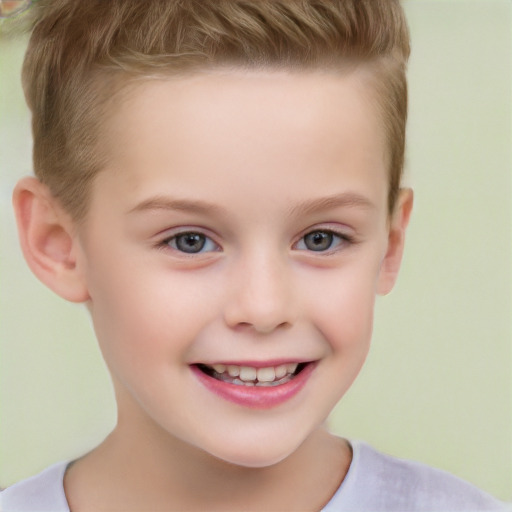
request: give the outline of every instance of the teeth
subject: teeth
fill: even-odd
[[[228,374],[232,377],[238,377],[240,374],[240,367],[238,366],[232,365],[228,365],[227,368]]]
[[[298,363],[288,363],[274,367],[254,368],[254,367],[220,364],[215,364],[210,367],[216,372],[215,378],[237,385],[262,386],[273,386],[282,384],[291,380],[298,366]]]
[[[278,379],[283,377],[288,373],[287,366],[288,365],[281,365],[275,368],[275,377]]]
[[[275,380],[276,374],[274,368],[270,367],[266,368],[259,368],[257,371],[257,378],[259,382],[271,382]]]
[[[257,372],[256,368],[255,368],[244,366],[240,367],[240,374],[239,376],[242,381],[251,381],[255,380],[257,376]]]
[[[296,363],[290,363],[286,365],[288,374],[289,373],[294,373],[296,371],[298,364]]]
[[[254,382],[245,382],[239,379],[235,379],[231,382],[236,385],[253,386],[255,385]]]

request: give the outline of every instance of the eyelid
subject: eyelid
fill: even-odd
[[[303,231],[299,236],[292,246],[292,249],[313,254],[313,255],[322,256],[329,255],[337,252],[348,245],[352,245],[356,243],[355,236],[350,232],[350,228],[342,229],[338,225],[334,226],[331,224],[322,224],[318,225],[312,226]],[[334,247],[321,251],[314,251],[306,248],[304,249],[296,249],[297,245],[309,234],[314,233],[315,232],[322,232],[329,233],[341,239],[341,242]]]
[[[157,248],[164,250],[168,250],[178,254],[183,257],[196,257],[221,251],[222,247],[216,240],[216,235],[211,233],[211,231],[207,229],[195,226],[182,226],[165,230],[159,233],[156,244]],[[198,234],[203,236],[214,244],[216,248],[213,250],[203,251],[195,253],[187,253],[176,248],[170,247],[169,242],[181,235],[185,235],[186,234]]]

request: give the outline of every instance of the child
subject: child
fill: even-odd
[[[36,477],[13,486],[2,494],[2,510],[153,510],[501,510],[501,504],[462,481],[438,471],[381,455],[368,446],[333,437],[324,427],[326,416],[354,381],[369,349],[375,295],[390,292],[398,273],[413,194],[399,185],[404,153],[406,106],[405,66],[409,51],[407,29],[398,1],[276,1],[56,0],[38,3],[40,12],[25,62],[24,85],[33,116],[35,177],[19,181],[14,197],[22,247],[31,269],[47,286],[66,299],[87,304],[116,392],[119,422],[103,444],[76,461],[57,464]]]

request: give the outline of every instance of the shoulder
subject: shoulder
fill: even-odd
[[[419,463],[396,458],[378,452],[363,442],[352,442],[354,455],[352,463],[345,479],[325,511],[382,511],[435,512],[506,511],[512,512],[511,508],[465,481],[444,471],[435,469]]]
[[[69,512],[69,508],[65,496],[63,484],[64,475],[68,463],[64,462],[60,462],[49,467],[37,475],[17,483],[0,492],[0,510],[3,512]]]

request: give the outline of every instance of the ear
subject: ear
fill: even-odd
[[[72,302],[85,302],[89,297],[85,281],[77,261],[79,250],[78,240],[74,234],[74,224],[69,216],[61,207],[45,185],[35,178],[27,177],[19,181],[14,190],[13,201],[21,247],[25,258],[33,273],[47,286],[60,296]]]
[[[399,194],[395,210],[390,221],[387,250],[381,265],[377,288],[377,294],[384,295],[391,291],[396,281],[400,267],[404,248],[405,236],[406,229],[408,225],[413,204],[413,193],[411,189],[402,189]]]

